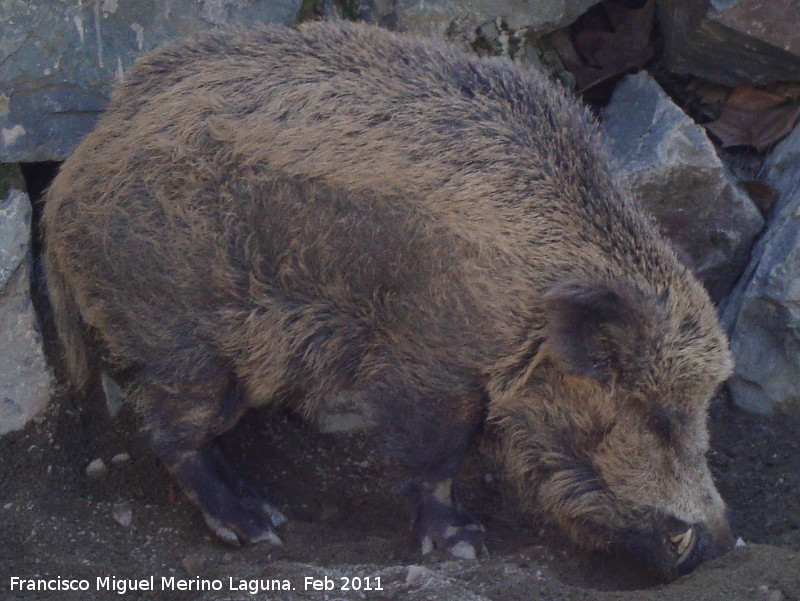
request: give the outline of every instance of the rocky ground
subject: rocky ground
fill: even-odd
[[[519,600],[621,600],[796,601],[800,599],[800,453],[794,423],[747,415],[720,403],[712,414],[713,448],[710,458],[721,491],[731,507],[734,530],[747,544],[668,585],[659,584],[627,558],[580,554],[539,516],[520,516],[511,495],[475,454],[463,474],[463,501],[487,527],[489,556],[477,561],[455,561],[443,556],[422,557],[409,531],[409,519],[399,491],[399,473],[376,453],[374,437],[365,434],[323,435],[293,416],[252,412],[226,439],[226,449],[291,519],[280,531],[285,546],[276,550],[260,546],[232,550],[210,537],[198,513],[175,489],[163,468],[136,440],[134,419],[125,409],[113,421],[88,402],[64,397],[51,408],[43,421],[0,439],[0,596],[1,600],[66,599],[292,599]],[[90,592],[10,592],[10,577],[88,579]],[[97,590],[96,578],[109,576],[121,581],[154,577],[156,592]],[[161,591],[162,577],[197,583],[219,581],[222,591]],[[235,588],[263,580],[275,580],[296,590],[261,592],[258,597]],[[86,475],[87,465],[101,458],[109,470],[102,475]],[[305,590],[306,578],[314,578],[322,587],[328,578],[332,591]],[[346,581],[376,590],[341,590]]]

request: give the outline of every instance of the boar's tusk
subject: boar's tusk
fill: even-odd
[[[689,549],[693,540],[693,528],[689,528],[685,533],[681,534],[675,536],[671,539],[673,543],[677,545],[677,552],[679,556],[683,556],[685,552]]]

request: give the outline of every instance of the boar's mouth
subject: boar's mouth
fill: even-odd
[[[652,519],[641,522],[642,526],[630,528],[617,533],[612,543],[612,548],[623,552],[656,573],[660,579],[669,582],[692,571],[701,564],[722,554],[733,546],[733,538],[729,530],[725,533],[715,535],[707,525],[701,523],[690,524],[666,515],[657,515]]]

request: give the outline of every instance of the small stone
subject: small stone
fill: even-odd
[[[759,590],[762,594],[763,601],[785,601],[785,597],[783,593],[777,589],[772,589],[766,585],[759,585]]]
[[[124,528],[128,528],[132,521],[132,509],[130,503],[125,502],[115,505],[112,511],[112,518]]]
[[[6,503],[3,508],[6,510],[7,510],[11,509],[12,505],[12,503]]]
[[[746,546],[746,544],[742,537],[738,537],[736,541],[734,546],[737,548]]]
[[[421,551],[422,555],[427,555],[433,552],[434,548],[433,542],[430,536],[423,536],[421,543]]]
[[[327,433],[339,433],[361,431],[367,429],[373,420],[367,404],[360,402],[359,395],[355,394],[340,394],[327,396],[321,407],[318,426],[321,431]]]
[[[422,566],[412,565],[408,567],[407,574],[405,580],[405,584],[408,585],[413,584],[423,579],[431,576],[432,572],[428,569]]]
[[[106,475],[108,471],[108,467],[106,466],[104,462],[100,457],[94,460],[86,467],[85,472],[88,477],[93,479],[97,479],[102,477]]]
[[[478,552],[473,545],[466,541],[460,541],[450,548],[450,554],[459,559],[472,560],[477,559]]]
[[[101,385],[106,399],[106,403],[109,414],[113,417],[117,415],[123,403],[124,395],[118,384],[109,376],[105,372],[101,372]]]
[[[118,466],[129,462],[131,459],[130,453],[125,452],[114,455],[111,460],[111,464],[114,466]]]
[[[185,557],[181,562],[181,564],[185,571],[191,576],[197,576],[202,572],[206,565],[207,561],[206,557],[198,554],[193,554]]]

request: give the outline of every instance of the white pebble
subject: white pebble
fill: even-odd
[[[475,560],[477,557],[477,553],[475,547],[467,541],[461,541],[450,548],[450,554],[457,558],[469,560]]]
[[[97,458],[90,463],[86,468],[85,472],[88,477],[93,478],[99,478],[105,475],[108,471],[108,469],[104,462],[101,458]]]
[[[742,537],[739,537],[736,541],[734,546],[738,548],[739,547],[744,547],[746,544]]]
[[[123,527],[128,528],[132,521],[132,510],[130,504],[126,502],[115,505],[112,511],[112,518]]]
[[[408,571],[405,580],[406,585],[412,584],[422,579],[430,576],[432,572],[428,569],[424,567],[416,565],[412,565],[408,567]]]
[[[111,460],[111,465],[117,466],[129,462],[131,459],[130,453],[125,452],[114,455]]]

